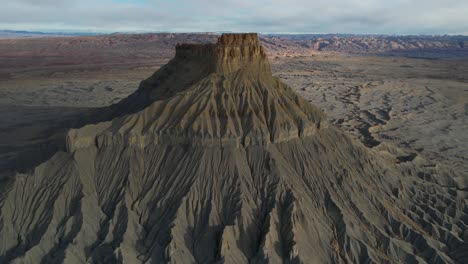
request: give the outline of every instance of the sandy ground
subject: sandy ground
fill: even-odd
[[[305,98],[325,111],[332,122],[358,138],[368,147],[374,147],[383,142],[394,144],[408,151],[404,159],[410,159],[420,155],[434,162],[442,162],[458,170],[468,172],[468,97],[468,60],[437,60],[390,57],[352,56],[340,54],[318,54],[313,56],[290,58],[279,58],[272,60],[273,72],[296,90]],[[140,81],[149,76],[168,59],[160,59],[146,64],[112,64],[65,66],[40,65],[36,67],[18,67],[0,76],[0,169],[11,168],[17,165],[17,157],[39,149],[52,140],[58,140],[60,135],[50,136],[63,128],[75,116],[82,114],[88,108],[104,106],[117,102],[137,89]]]

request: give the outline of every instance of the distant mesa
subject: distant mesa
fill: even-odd
[[[66,151],[60,151],[35,168],[0,182],[0,263],[468,263],[467,181],[442,168],[421,168],[415,159],[392,163],[327,123],[324,112],[307,102],[277,78],[272,76],[269,63],[255,33],[245,34],[223,34],[216,44],[177,44],[175,57],[146,80],[142,81],[137,91],[117,104],[98,110],[82,127],[69,130],[65,139]]]

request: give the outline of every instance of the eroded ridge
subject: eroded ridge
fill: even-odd
[[[314,136],[267,145],[252,145],[247,147],[170,145],[161,143],[138,147],[116,144],[99,147],[91,145],[71,153],[60,153],[28,174],[17,174],[14,180],[2,185],[0,262],[43,263],[207,263],[221,261],[228,263],[361,263],[365,262],[382,263],[464,263],[467,259],[467,226],[466,186],[453,181],[451,177],[460,177],[440,168],[420,168],[412,162],[391,166],[334,128],[319,130]]]
[[[86,128],[70,131],[68,138],[69,146],[71,150],[91,144],[129,144],[144,146],[153,142],[164,142],[196,144],[248,145],[253,144],[267,144],[312,135],[319,129],[327,126],[325,115],[317,108],[309,104],[278,79],[272,76],[268,60],[259,42],[256,34],[224,34],[219,39],[217,44],[178,44],[175,58],[149,78],[142,82],[137,92],[111,108],[124,112],[121,117]],[[128,109],[139,109],[133,113],[125,114]]]

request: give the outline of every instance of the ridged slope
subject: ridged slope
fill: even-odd
[[[59,153],[27,174],[19,174],[10,181],[0,184],[0,263],[383,263],[464,263],[468,261],[466,187],[466,178],[442,167],[422,168],[416,161],[392,165],[333,127],[328,127],[321,112],[301,99],[287,87],[271,76],[267,62],[254,34],[244,35],[223,35],[217,45],[179,45],[175,59],[144,82],[137,92],[119,104],[103,110],[103,115],[121,115],[115,119],[69,131],[68,151]]]
[[[113,108],[136,109],[143,104],[147,107],[132,114],[126,114],[107,123],[103,123],[90,129],[86,128],[72,131],[69,138],[69,148],[73,149],[95,143],[96,136],[99,144],[124,143],[143,145],[159,141],[176,143],[185,142],[205,144],[233,144],[237,145],[266,144],[314,134],[319,129],[326,126],[324,114],[295,93],[278,79],[272,76],[267,58],[255,34],[235,35],[222,35],[217,44],[196,45],[192,44],[177,44],[175,58],[149,78],[143,82],[137,92]]]

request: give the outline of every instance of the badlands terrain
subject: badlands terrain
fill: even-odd
[[[341,127],[369,147],[385,147],[387,143],[396,146],[401,150],[399,156],[402,161],[421,156],[432,163],[440,163],[468,174],[468,94],[468,74],[467,37],[459,36],[449,37],[409,36],[405,37],[373,36],[366,37],[321,35],[317,36],[298,35],[294,36],[272,36],[260,36],[261,43],[266,47],[274,75],[279,77],[305,98],[325,111],[331,123]],[[218,36],[214,34],[157,34],[117,35],[108,36],[0,39],[0,106],[1,110],[0,168],[29,167],[20,156],[33,157],[37,151],[53,152],[47,142],[60,139],[60,133],[45,137],[40,136],[61,127],[70,119],[94,107],[106,106],[117,102],[136,90],[140,81],[148,77],[174,55],[174,46],[178,43],[214,43]]]
[[[396,57],[384,46],[397,40],[382,38],[377,48],[323,51],[324,46],[298,45],[295,38],[263,36],[259,41],[256,34],[213,34],[107,36],[95,37],[5,40],[1,44],[1,102],[0,263],[464,263],[468,262],[467,151],[467,66],[462,44],[416,49],[410,37],[399,48],[419,58]],[[350,47],[369,39],[352,36],[337,40]],[[443,51],[458,57],[440,58]]]

